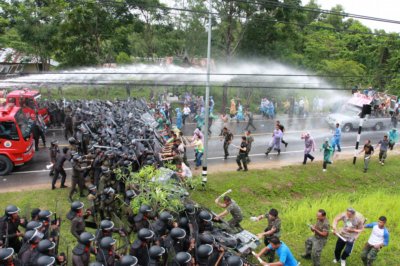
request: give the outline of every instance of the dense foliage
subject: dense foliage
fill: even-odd
[[[169,56],[194,58],[206,56],[207,32],[207,1],[195,0],[179,1],[181,0],[168,1],[168,6],[157,0],[20,0],[12,1],[0,0],[0,47],[11,47],[23,52],[36,55],[47,63],[51,57],[60,62],[62,68],[113,63],[125,64],[133,62],[139,58],[152,58]],[[314,71],[322,75],[335,75],[341,78],[332,78],[335,82],[345,86],[352,86],[356,84],[368,85],[397,92],[400,82],[400,45],[399,34],[380,31],[373,31],[356,20],[330,13],[324,13],[317,10],[319,6],[315,0],[311,0],[307,5],[303,6],[300,0],[277,0],[263,1],[226,0],[213,2],[213,58],[223,61],[244,58],[260,58],[271,59]],[[332,11],[344,13],[342,6],[335,6]]]

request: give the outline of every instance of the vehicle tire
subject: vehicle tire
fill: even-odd
[[[343,127],[343,132],[347,133],[351,131],[352,129],[352,125],[350,124],[345,124]]]
[[[3,155],[0,155],[0,176],[4,176],[10,173],[13,169],[13,165],[9,158]]]
[[[383,124],[379,122],[380,123],[377,123],[374,127],[375,130],[378,131],[382,130],[383,128]]]

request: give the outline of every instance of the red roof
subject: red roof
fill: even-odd
[[[35,90],[26,89],[22,90],[16,90],[12,91],[6,95],[8,96],[6,97],[19,97],[24,96],[33,97],[39,94],[39,91]]]

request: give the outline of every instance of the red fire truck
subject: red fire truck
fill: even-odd
[[[9,174],[13,170],[14,166],[22,165],[31,160],[34,155],[33,140],[31,132],[31,124],[25,114],[20,107],[17,107],[12,104],[7,104],[0,107],[0,174],[1,176]]]
[[[37,111],[44,123],[47,125],[50,123],[50,117],[47,109],[40,106],[39,100],[41,96],[40,92],[36,90],[26,89],[16,90],[9,92],[6,96],[6,102],[7,104],[11,103],[18,107],[21,107],[23,112],[28,115],[32,120],[36,120],[35,112]]]

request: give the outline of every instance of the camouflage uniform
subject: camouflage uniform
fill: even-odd
[[[320,266],[320,260],[322,251],[327,242],[328,236],[324,237],[319,235],[316,232],[315,235],[311,237],[310,237],[305,241],[305,245],[306,255],[307,256],[311,255],[311,258],[314,266]],[[329,232],[330,226],[329,222],[327,218],[326,217],[324,221],[319,221],[319,219],[315,225],[315,227],[318,231],[325,232]]]
[[[264,243],[267,247],[269,244],[270,238],[274,236],[279,238],[281,235],[281,219],[278,217],[275,218],[275,220],[270,219],[268,213],[264,217],[268,220],[268,224],[267,228],[265,228],[264,232],[266,232],[274,228],[276,229],[275,233],[269,236],[267,234],[264,238]],[[266,252],[265,256],[267,256],[268,260],[268,262],[272,263],[275,259],[275,252],[274,250],[270,250]]]
[[[361,253],[361,258],[365,266],[372,266],[374,261],[377,259],[378,251],[379,253],[380,249],[377,249],[373,246],[368,243],[367,242],[364,248]]]

